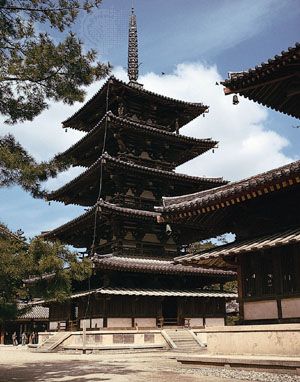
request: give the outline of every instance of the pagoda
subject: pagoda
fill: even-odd
[[[74,294],[68,304],[50,304],[50,327],[55,329],[57,323],[87,320],[87,327],[109,327],[156,326],[159,320],[180,325],[187,316],[202,326],[205,319],[216,318],[225,319],[225,298],[232,296],[221,291],[213,292],[202,288],[214,284],[222,284],[235,278],[235,272],[193,267],[174,264],[173,260],[180,252],[184,239],[194,228],[192,224],[165,225],[158,222],[159,213],[155,212],[154,206],[162,205],[162,196],[172,197],[214,188],[227,183],[221,178],[198,177],[175,173],[175,167],[216,147],[218,142],[208,139],[197,139],[184,136],[179,133],[180,128],[195,118],[209,111],[204,104],[180,101],[145,90],[138,80],[138,56],[136,16],[132,10],[129,27],[128,72],[128,84],[111,76],[97,93],[79,110],[63,123],[63,127],[85,131],[86,135],[66,151],[58,155],[60,159],[70,161],[75,166],[83,166],[87,169],[73,180],[57,190],[50,193],[47,199],[88,207],[86,213],[71,221],[43,235],[46,240],[58,240],[78,248],[83,248],[94,263],[94,274],[88,282],[74,285]]]

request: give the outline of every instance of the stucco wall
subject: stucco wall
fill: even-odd
[[[90,349],[109,348],[144,347],[153,347],[157,346],[162,347],[169,347],[166,341],[160,331],[156,330],[114,330],[112,331],[107,330],[103,331],[88,331],[86,334],[86,347]],[[83,332],[70,332],[70,336],[59,346],[66,349],[81,349],[83,346]],[[51,336],[55,335],[55,333],[44,332],[39,334],[39,344],[43,343],[47,339]]]
[[[282,317],[285,318],[300,318],[300,298],[288,298],[290,299],[285,299],[281,300],[282,313]]]
[[[201,338],[207,337],[207,343],[208,353],[212,354],[231,355],[269,355],[292,356],[300,356],[300,324],[275,324],[273,325],[258,325],[223,327],[219,327],[209,328],[197,331],[197,335]]]
[[[247,320],[271,319],[277,319],[278,317],[277,302],[276,300],[268,300],[264,301],[246,302],[244,304],[244,319]]]

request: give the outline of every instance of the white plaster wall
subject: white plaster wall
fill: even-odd
[[[156,318],[135,318],[134,322],[138,325],[139,328],[155,328],[156,326]]]
[[[244,319],[247,320],[268,319],[277,319],[278,317],[277,301],[275,300],[268,300],[264,301],[246,302],[244,304]]]
[[[289,356],[300,356],[300,324],[275,324],[273,325],[257,325],[217,327],[204,330],[200,330],[196,334],[200,337],[203,333],[207,333],[207,345],[208,353],[212,354],[229,355],[266,355]]]
[[[95,318],[91,319],[91,326],[92,328],[96,328],[96,326],[97,324],[97,328],[103,328],[103,318]]]
[[[191,318],[190,321],[190,327],[199,327],[203,326],[203,318]]]
[[[110,328],[131,328],[132,326],[132,319],[130,318],[108,318],[107,321],[107,327]]]
[[[225,324],[225,320],[222,316],[221,318],[205,318],[205,325],[206,327],[219,326],[224,326]]]
[[[300,316],[300,298],[288,298],[290,299],[285,299],[281,300],[282,313],[282,317],[285,318],[299,318]]]

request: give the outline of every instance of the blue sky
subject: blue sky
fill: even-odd
[[[209,103],[212,109],[198,130],[194,124],[183,133],[205,137],[207,133],[220,141],[220,152],[213,157],[206,154],[202,159],[184,166],[180,171],[198,175],[224,176],[230,180],[244,177],[299,158],[299,138],[300,130],[292,127],[300,124],[297,120],[241,99],[238,107],[233,107],[230,98],[222,95],[222,86],[213,88],[215,79],[227,78],[227,72],[248,69],[274,56],[300,40],[300,9],[298,0],[238,0],[223,1],[217,0],[135,0],[135,8],[138,21],[140,69],[145,88],[179,98]],[[78,33],[87,48],[93,48],[101,52],[101,59],[113,63],[117,76],[126,78],[123,69],[127,64],[128,19],[131,5],[131,0],[104,0],[101,8],[91,15],[81,15],[73,29]],[[49,206],[46,202],[34,199],[17,187],[0,190],[0,219],[14,230],[22,228],[29,237],[55,227],[80,214],[83,208],[54,203]],[[12,132],[37,159],[47,159],[79,139],[82,135],[72,131],[62,136],[59,123],[72,114],[80,105],[70,107],[60,104],[51,104],[50,110],[32,122],[10,128],[1,124],[2,133]],[[47,187],[54,189],[69,180],[78,171],[74,169],[71,173],[63,174],[56,180],[48,182]],[[102,84],[95,84],[88,91],[88,97],[92,96]],[[240,165],[228,154],[234,150],[240,157]],[[161,72],[167,73],[161,78]]]

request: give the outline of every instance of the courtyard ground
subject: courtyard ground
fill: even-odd
[[[34,353],[21,346],[14,348],[10,346],[0,346],[0,382],[23,382],[27,381],[58,382],[95,382],[101,381],[124,382],[173,382],[177,381],[184,382],[198,381],[203,382],[241,382],[246,380],[257,381],[282,381],[286,382],[295,381],[300,382],[300,377],[283,375],[276,375],[268,373],[258,373],[246,371],[239,371],[220,369],[211,369],[203,368],[195,369],[183,366],[176,362],[177,353],[164,351],[138,352],[115,352],[83,355],[79,354],[44,353]]]

